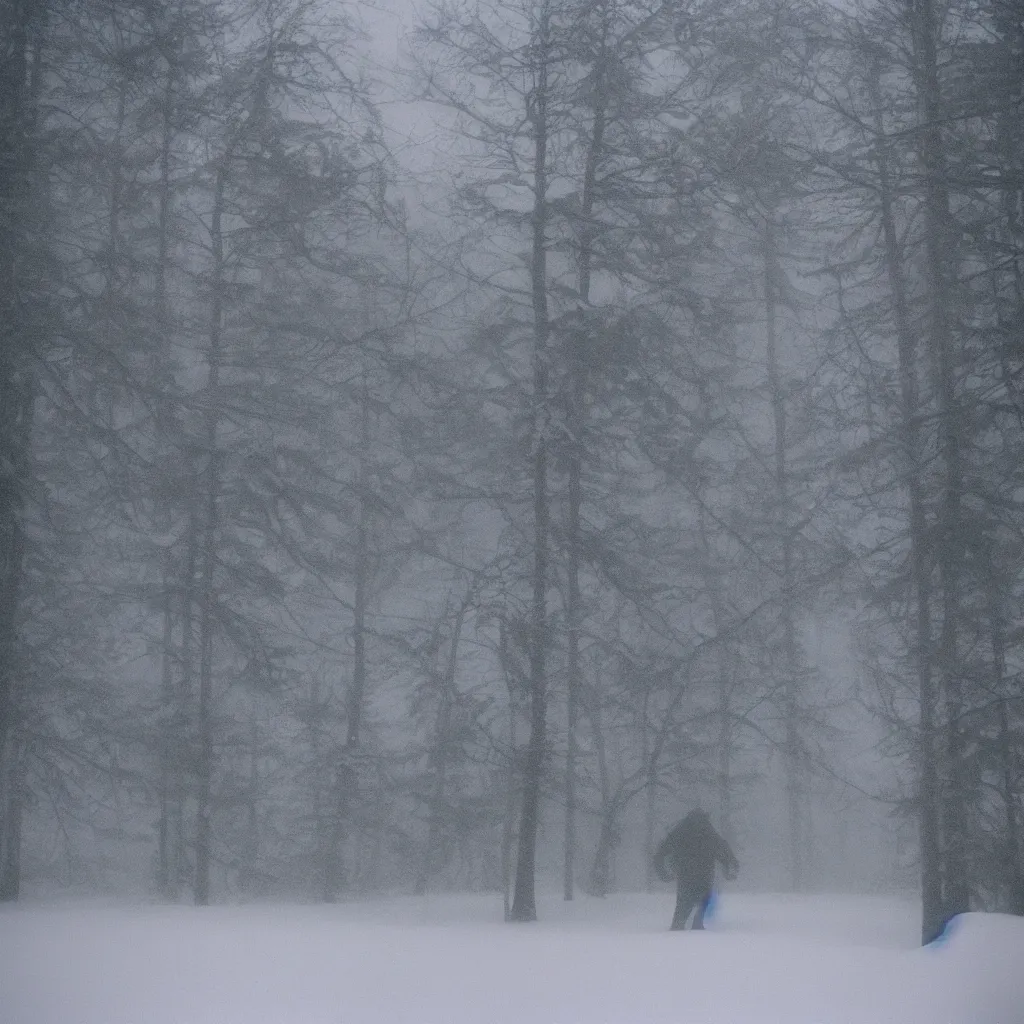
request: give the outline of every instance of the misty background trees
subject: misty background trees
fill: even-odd
[[[966,908],[1024,912],[1024,690],[1021,683],[1024,458],[1024,24],[1016,4],[886,0],[842,9],[814,2],[602,0],[394,5],[388,17],[326,0],[1,0],[0,10],[0,895],[83,888],[198,902],[271,896],[329,901],[360,893],[459,887],[503,891],[508,918],[532,921],[547,900],[653,884],[649,857],[663,828],[700,803],[737,850],[752,888],[921,890],[925,940]],[[407,29],[399,68],[383,60],[381,39]]]

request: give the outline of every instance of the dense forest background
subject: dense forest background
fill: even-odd
[[[197,902],[277,898],[331,901],[357,893],[472,888],[504,893],[507,918],[530,921],[548,900],[651,885],[650,852],[665,826],[699,803],[736,847],[749,888],[921,892],[925,940],[966,908],[1024,912],[1024,16],[1017,0],[564,0],[416,3],[366,11],[330,0],[0,0],[0,898],[65,889]]]

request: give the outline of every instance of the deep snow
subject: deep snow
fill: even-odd
[[[759,896],[729,893],[720,899],[708,933],[668,933],[671,896],[634,894],[564,903],[551,893],[540,900],[541,921],[532,926],[501,923],[501,902],[492,896],[441,896],[343,904],[330,907],[258,906],[232,908],[20,906],[0,910],[0,1022],[13,1024],[668,1024],[1024,1024],[1024,920],[976,913],[957,920],[944,944],[917,949],[917,915],[913,904],[876,898]]]

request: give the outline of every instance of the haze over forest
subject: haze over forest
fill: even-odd
[[[1024,911],[1024,18],[1017,0],[537,0],[390,1],[380,10],[326,0],[0,0],[0,900],[73,893],[204,903],[486,889],[512,920],[534,920],[553,901],[655,887],[650,855],[668,826],[700,805],[736,851],[747,891],[920,893],[925,941],[964,910]]]

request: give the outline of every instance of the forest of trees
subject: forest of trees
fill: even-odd
[[[0,898],[77,887],[199,903],[268,897],[331,901],[360,893],[470,887],[504,893],[507,919],[533,921],[545,900],[651,883],[650,854],[664,825],[701,802],[747,866],[783,850],[759,883],[798,891],[843,884],[838,836],[870,824],[889,872],[858,884],[920,887],[924,941],[968,908],[1024,913],[1024,18],[1019,0],[488,0],[416,0],[400,8],[407,30],[398,67],[388,66],[359,7],[336,0],[0,0]]]

